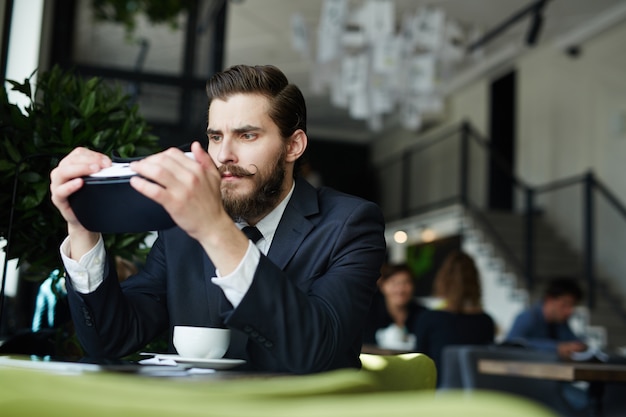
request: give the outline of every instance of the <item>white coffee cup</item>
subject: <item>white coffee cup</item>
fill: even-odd
[[[174,346],[180,356],[189,358],[210,359],[215,359],[222,358],[229,346],[230,340],[230,330],[222,328],[201,327],[191,326],[174,326],[173,342]]]

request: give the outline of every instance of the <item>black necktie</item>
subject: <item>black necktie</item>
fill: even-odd
[[[251,226],[246,226],[242,228],[242,231],[254,244],[263,237],[263,236],[259,230],[255,227]]]

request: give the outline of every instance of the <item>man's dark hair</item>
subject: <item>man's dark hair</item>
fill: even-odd
[[[583,292],[577,281],[574,279],[566,277],[558,277],[552,279],[548,284],[544,293],[544,297],[556,298],[565,295],[569,295],[573,296],[576,302],[580,302],[583,297]]]
[[[210,104],[213,99],[225,99],[237,93],[261,94],[269,99],[271,108],[269,113],[270,117],[279,128],[282,136],[288,139],[298,128],[306,132],[306,107],[304,98],[299,88],[295,85],[290,83],[282,71],[272,65],[258,66],[236,65],[213,75],[207,83],[207,92]]]
[[[270,103],[269,116],[278,127],[283,138],[289,138],[296,130],[300,129],[306,133],[306,121],[307,117],[305,100],[300,89],[295,84],[290,84],[284,73],[276,67],[271,65],[258,66],[236,65],[217,73],[208,80],[206,87],[209,104],[215,99],[225,100],[235,94],[259,94],[268,98]],[[298,173],[301,162],[299,158],[294,165],[294,176]]]
[[[400,263],[398,264],[386,264],[382,266],[381,271],[381,277],[380,275],[381,282],[386,280],[392,276],[402,272],[407,274],[413,279],[413,272],[407,263]]]

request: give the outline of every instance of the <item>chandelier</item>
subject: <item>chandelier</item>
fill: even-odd
[[[295,14],[292,19],[293,46],[301,52],[313,57],[311,86],[314,93],[329,93],[332,105],[347,110],[351,118],[367,121],[368,126],[375,131],[382,130],[385,120],[394,119],[408,130],[418,130],[426,119],[442,117],[444,109],[444,99],[441,84],[453,74],[458,66],[467,58],[466,46],[481,35],[477,29],[468,27],[448,17],[442,8],[431,6],[420,6],[397,19],[394,0],[366,0],[356,3],[345,0],[324,0],[318,25],[316,50],[311,54],[310,41],[303,19]],[[476,50],[473,55],[480,55],[482,51]]]

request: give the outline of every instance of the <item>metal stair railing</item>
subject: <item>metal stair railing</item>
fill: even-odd
[[[488,140],[481,136],[469,122],[465,121],[449,127],[383,160],[379,171],[381,185],[385,178],[393,178],[394,182],[399,181],[396,210],[388,207],[385,214],[388,220],[397,220],[455,204],[460,204],[476,218],[507,258],[507,262],[522,274],[527,289],[531,292],[536,283],[537,258],[536,214],[551,209],[549,204],[542,207],[539,200],[559,199],[554,195],[563,190],[579,190],[582,199],[576,204],[566,203],[570,211],[580,207],[581,217],[578,223],[582,236],[577,249],[582,258],[583,270],[577,277],[585,280],[587,288],[587,305],[592,310],[595,305],[597,284],[596,255],[598,221],[597,204],[604,201],[603,212],[611,211],[620,223],[613,226],[615,230],[622,231],[626,243],[626,207],[614,193],[591,172],[538,186],[531,186],[516,176],[512,167],[500,154],[493,150]],[[516,207],[523,216],[523,246],[522,257],[517,254],[485,214],[486,199],[474,190],[482,182],[483,187],[487,180],[486,165],[492,161],[508,180],[519,197]],[[456,169],[456,182],[446,187],[438,187],[433,198],[429,195],[424,198],[421,194],[427,182],[423,177],[429,173],[423,169],[417,173],[418,157],[424,164],[439,168],[444,164],[449,174],[455,175],[449,171]],[[387,175],[384,171],[396,168],[395,174]],[[447,146],[446,152],[436,150],[438,146]],[[454,143],[456,148],[450,147],[450,142]],[[478,166],[482,158],[483,166]],[[433,157],[429,154],[440,153]]]

